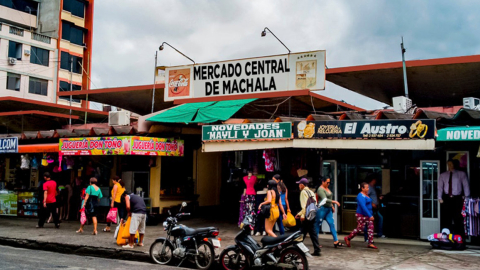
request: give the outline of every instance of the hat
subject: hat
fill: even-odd
[[[298,184],[301,184],[308,185],[309,182],[308,179],[304,178],[301,178],[300,181],[295,182]]]
[[[278,180],[282,179],[281,178],[280,174],[276,174],[272,177]]]

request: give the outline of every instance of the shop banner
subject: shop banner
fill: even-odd
[[[279,123],[258,123],[236,124],[214,125],[202,126],[202,141],[223,140],[248,140],[271,139],[291,139],[292,129],[292,122],[281,122]]]
[[[184,156],[184,141],[182,140],[159,138],[132,136],[116,136],[114,137],[103,137],[81,138],[74,138],[60,139],[59,146],[60,154],[67,155],[136,155],[159,156]]]
[[[14,138],[0,138],[0,153],[18,153],[18,138],[16,137],[12,137]]]
[[[11,216],[17,216],[17,194],[15,193],[0,193],[0,215]]]
[[[165,68],[165,73],[156,72],[157,77],[162,77],[165,81],[165,101],[171,101],[177,99],[245,95],[257,93],[298,90],[325,90],[325,51],[306,52],[281,55],[225,61]]]
[[[350,120],[340,120],[338,121],[306,121],[294,122],[294,138],[307,139],[435,139],[435,120]]]
[[[480,141],[480,127],[478,126],[474,126],[472,127],[456,127],[446,128],[438,130],[438,134],[437,141]]]

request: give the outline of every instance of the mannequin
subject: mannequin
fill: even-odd
[[[246,186],[246,190],[245,188],[243,193],[244,201],[244,205],[242,214],[243,216],[250,215],[253,217],[254,223],[256,219],[256,206],[255,208],[256,196],[255,185],[257,182],[257,177],[253,175],[253,170],[248,168],[247,173],[247,174],[244,178],[243,176],[243,180]]]

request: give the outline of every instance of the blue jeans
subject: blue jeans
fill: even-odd
[[[285,234],[285,230],[283,224],[283,215],[280,210],[280,214],[279,217],[276,222],[279,228],[279,231],[280,235],[284,235]]]
[[[317,235],[318,235],[321,226],[323,222],[323,220],[327,221],[328,224],[334,240],[335,242],[338,241],[337,233],[335,227],[333,216],[333,212],[332,207],[327,207],[321,206],[317,211],[315,223],[315,227]]]
[[[373,210],[374,222],[375,223],[377,223],[377,237],[381,237],[383,234],[383,217],[379,211],[377,210]],[[364,235],[365,240],[369,239],[368,238],[367,229],[367,225],[364,230],[365,234]]]

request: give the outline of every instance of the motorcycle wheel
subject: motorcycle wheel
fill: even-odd
[[[221,254],[220,255],[219,261],[224,270],[243,270],[248,268],[247,258],[246,257],[240,249],[234,248],[228,248],[224,250],[223,250]]]
[[[296,248],[287,248],[280,254],[280,258],[279,263],[292,264],[294,267],[294,269],[303,270],[307,270],[309,269],[308,262],[307,258],[305,257],[304,253]],[[284,269],[286,268],[281,268]]]
[[[195,257],[195,263],[198,269],[209,269],[213,263],[215,259],[215,255],[213,245],[208,242],[202,242],[197,245],[199,255]]]
[[[166,265],[172,262],[173,258],[173,247],[169,242],[164,239],[160,239],[153,243],[150,248],[150,256],[153,261],[158,264],[165,265]],[[161,250],[164,249],[162,254],[159,254],[163,251]]]

